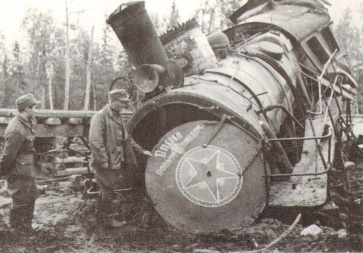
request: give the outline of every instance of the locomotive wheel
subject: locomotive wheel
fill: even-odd
[[[204,233],[215,232],[225,229],[238,229],[251,223],[263,209],[266,203],[266,186],[264,176],[264,168],[261,149],[256,141],[240,129],[227,123],[216,133],[216,122],[206,121],[194,121],[176,127],[165,135],[153,149],[154,156],[148,160],[145,175],[147,191],[151,198],[158,213],[170,224],[178,229],[193,233]],[[212,139],[211,144],[204,145]]]

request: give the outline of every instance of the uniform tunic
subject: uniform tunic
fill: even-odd
[[[109,201],[113,199],[114,190],[125,187],[129,187],[130,185],[122,179],[128,179],[127,170],[130,165],[136,166],[137,163],[134,151],[142,153],[143,149],[132,140],[131,136],[128,135],[126,127],[120,115],[112,110],[110,106],[108,105],[99,111],[92,117],[91,121],[89,137],[89,142],[91,149],[91,157],[90,164],[96,173],[96,179],[102,190],[102,199]]]
[[[39,194],[36,185],[36,173],[34,157],[35,152],[34,145],[34,134],[31,122],[20,115],[16,115],[9,123],[5,131],[5,145],[0,162],[1,170],[10,171],[10,173],[7,179],[8,183],[8,191],[12,198],[12,208],[23,207],[27,206],[30,203],[35,201]]]

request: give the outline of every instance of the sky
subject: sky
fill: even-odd
[[[90,30],[94,25],[95,33],[95,39],[101,35],[103,26],[107,17],[122,3],[127,2],[124,0],[0,0],[1,4],[0,13],[0,32],[4,34],[9,42],[19,38],[19,28],[27,7],[37,8],[44,11],[53,12],[58,22],[65,23],[65,2],[68,1],[69,15],[70,23],[79,21],[86,30]],[[336,23],[341,16],[341,11],[349,7],[353,10],[352,14],[355,18],[357,27],[363,27],[363,18],[358,14],[359,10],[363,11],[360,7],[362,0],[328,0],[332,5],[329,9],[330,14]],[[201,0],[175,0],[177,6],[180,11],[182,22],[192,18],[195,11],[198,7]],[[145,0],[146,6],[149,13],[156,13],[163,15],[172,4],[172,0]],[[81,14],[77,14],[78,11],[85,11]]]
[[[29,7],[51,12],[61,24],[65,24],[65,4],[66,0],[0,0],[1,5],[0,12],[0,32],[4,34],[8,40],[12,40],[19,39],[19,28],[26,11]],[[78,19],[86,30],[90,30],[92,26],[94,26],[96,38],[97,34],[100,36],[107,17],[119,7],[123,3],[128,1],[122,0],[67,0],[69,15],[69,23],[75,23]],[[182,11],[181,16],[184,21],[192,17],[192,13],[197,9],[199,0],[176,0],[177,7]],[[172,0],[145,0],[146,6],[149,13],[153,12],[162,14],[167,12],[168,8],[171,4]],[[78,14],[76,13],[83,10],[82,14]]]

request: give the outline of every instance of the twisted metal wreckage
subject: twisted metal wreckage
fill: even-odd
[[[191,20],[158,37],[142,1],[121,5],[107,20],[117,35],[136,70],[133,75],[133,84],[146,95],[142,104],[132,115],[128,123],[129,130],[136,142],[155,154],[144,165],[144,178],[147,192],[160,216],[175,228],[194,233],[204,233],[244,227],[254,221],[266,207],[312,207],[323,206],[331,200],[331,189],[330,184],[333,172],[338,177],[345,191],[349,190],[344,163],[344,152],[346,143],[352,143],[355,137],[352,131],[352,113],[357,111],[356,93],[357,85],[345,59],[344,53],[332,33],[331,21],[323,0],[250,0],[231,15],[230,19],[235,25],[227,30],[204,36],[196,20]],[[52,147],[64,140],[60,137],[87,136],[88,122],[94,112],[38,111],[38,143],[51,143]],[[53,153],[43,161],[43,169],[62,176],[72,173],[71,169],[58,170],[54,164],[59,158]],[[0,110],[2,124],[6,123],[12,112],[8,110]],[[47,148],[36,152],[46,153]],[[66,160],[78,159],[69,156]]]

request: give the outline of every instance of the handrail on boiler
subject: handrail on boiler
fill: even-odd
[[[325,170],[320,172],[306,173],[295,173],[280,174],[266,175],[268,178],[294,176],[316,176],[328,173],[332,168],[332,165],[326,166],[326,164],[323,158],[322,157]],[[272,142],[279,141],[287,141],[306,140],[316,140],[314,141],[320,140],[318,141],[329,139],[330,141],[332,136],[332,132],[331,129],[327,135],[320,136],[306,137],[282,138],[277,138],[267,139],[267,140]],[[328,156],[330,157],[331,153],[331,149],[329,146],[329,152]],[[331,145],[331,142],[328,144]]]

